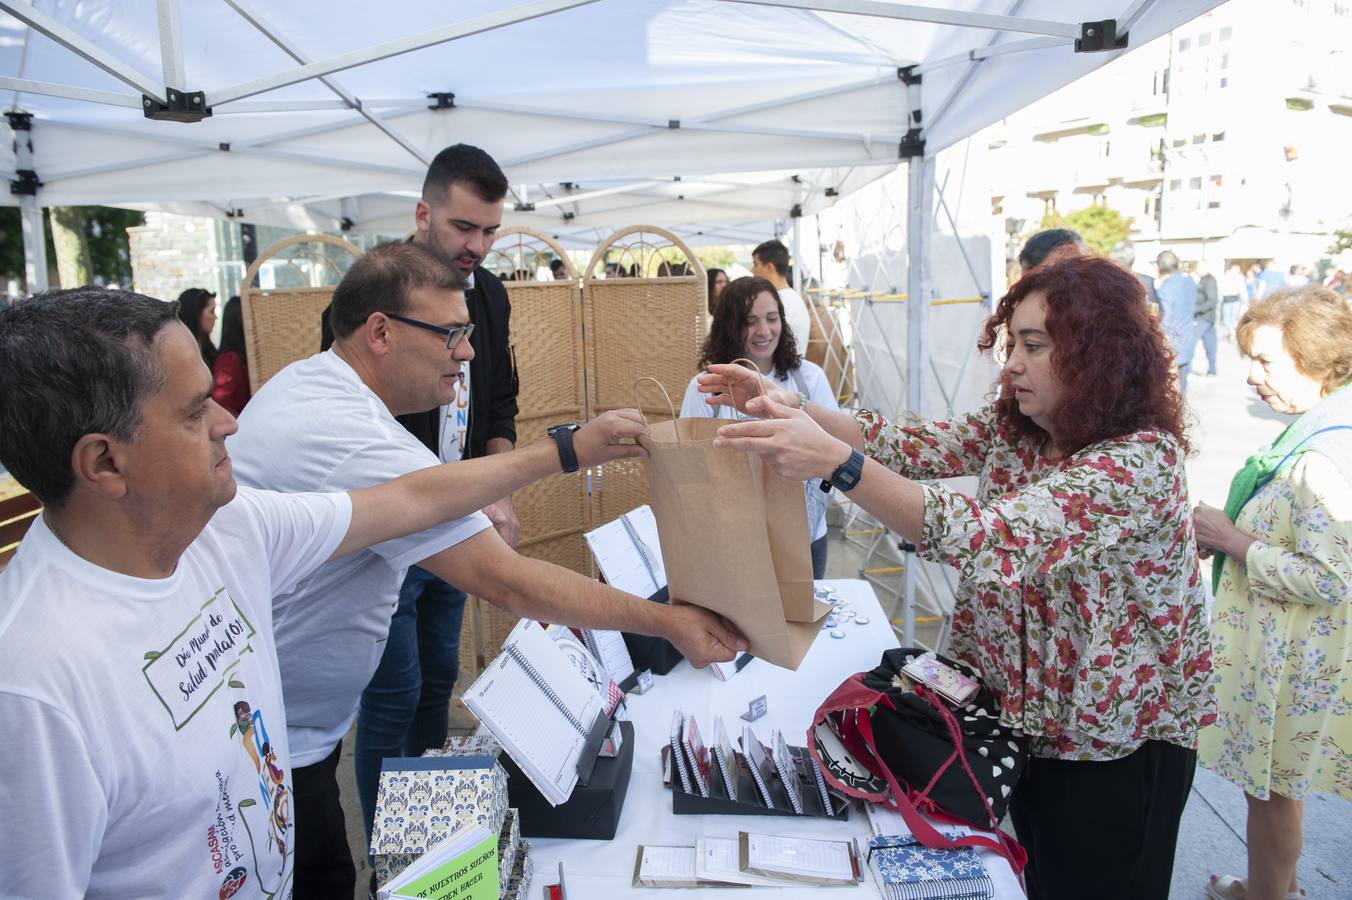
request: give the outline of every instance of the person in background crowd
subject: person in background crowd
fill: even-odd
[[[1228,341],[1233,339],[1233,332],[1242,311],[1242,307],[1249,299],[1248,288],[1244,277],[1237,263],[1231,263],[1222,275],[1220,283],[1221,305],[1220,317],[1222,337]]]
[[[549,265],[553,280],[558,281],[568,280],[567,267],[564,261],[559,258],[554,258]]]
[[[1244,789],[1247,802],[1248,878],[1214,874],[1208,891],[1212,900],[1300,900],[1297,866],[1301,852],[1304,797],[1323,791],[1352,800],[1352,581],[1352,318],[1345,301],[1324,288],[1309,287],[1256,300],[1238,323],[1236,342],[1251,362],[1247,381],[1275,412],[1297,417],[1272,444],[1252,455],[1233,479],[1224,511],[1200,504],[1194,514],[1198,543],[1215,553],[1213,634],[1219,713],[1217,725],[1202,732],[1199,761]]]
[[[711,268],[706,271],[707,281],[707,301],[709,316],[714,317],[717,303],[729,280],[724,269]]]
[[[1129,271],[1140,281],[1146,293],[1146,300],[1149,307],[1153,310],[1158,309],[1158,298],[1156,294],[1154,277],[1135,270],[1136,253],[1134,243],[1130,241],[1123,241],[1113,248],[1110,258],[1120,266]]]
[[[1161,280],[1155,287],[1160,306],[1161,326],[1174,353],[1181,394],[1186,396],[1189,371],[1195,346],[1194,321],[1197,302],[1197,285],[1181,272],[1178,257],[1171,251],[1165,250],[1157,256],[1157,267]]]
[[[203,359],[209,369],[213,365],[218,351],[211,336],[217,322],[216,295],[201,288],[188,288],[178,296],[177,316],[188,328],[198,345]]]
[[[766,280],[774,287],[784,308],[784,322],[804,350],[811,338],[811,317],[806,303],[798,292],[789,285],[790,259],[788,250],[783,243],[777,240],[771,240],[762,243],[753,250],[751,271],[753,276]]]
[[[1018,257],[1022,276],[1040,267],[1053,264],[1067,258],[1085,255],[1088,250],[1079,234],[1073,230],[1064,228],[1058,228],[1041,231],[1035,234],[1027,240]]]
[[[803,359],[797,348],[797,338],[784,321],[783,306],[773,286],[767,280],[744,276],[729,283],[714,314],[709,335],[704,344],[699,365],[701,369],[715,363],[730,363],[739,358],[750,359],[770,382],[781,389],[793,392],[826,409],[838,409],[835,396],[822,369],[810,361]],[[810,547],[814,579],[825,578],[827,558],[826,494],[820,488],[820,480],[808,480],[805,485]],[[681,417],[717,417],[724,407],[709,404],[700,392],[697,375],[689,384],[683,399]]]
[[[393,481],[373,477],[360,489],[293,494],[237,489],[225,440],[237,429],[234,418],[212,400],[212,382],[195,337],[175,319],[175,305],[141,295],[90,286],[43,294],[0,312],[0,461],[44,506],[0,578],[0,757],[13,761],[0,775],[0,896],[8,898],[216,898],[271,900],[292,896],[298,844],[309,824],[296,827],[294,766],[279,668],[287,666],[276,643],[273,598],[325,565],[370,553],[366,549],[471,513],[492,498],[527,483],[529,464],[507,458],[425,467]],[[304,614],[317,619],[340,617],[329,596],[319,596]],[[542,445],[537,460],[558,471]]]
[[[1288,273],[1284,280],[1284,286],[1288,288],[1299,288],[1307,286],[1312,281],[1305,267],[1297,264],[1293,264],[1289,266]]]
[[[1254,278],[1254,286],[1251,292],[1251,298],[1256,300],[1286,288],[1286,277],[1278,269],[1275,260],[1267,260],[1256,274]]]
[[[221,341],[217,356],[211,367],[213,378],[213,399],[234,416],[238,417],[251,395],[243,326],[241,301],[238,296],[231,296],[224,306],[221,319]]]
[[[1208,365],[1206,377],[1214,377],[1217,373],[1217,345],[1216,326],[1219,309],[1219,290],[1216,278],[1211,274],[1209,264],[1204,260],[1199,260],[1194,267],[1194,274],[1197,279],[1197,295],[1193,326],[1196,335],[1192,352],[1194,356],[1196,342],[1200,342],[1204,349]]]
[[[1000,724],[1028,735],[1031,760],[1011,798],[1011,818],[1029,856],[1026,878],[1030,900],[1161,900],[1168,897],[1179,822],[1191,788],[1198,731],[1215,719],[1205,592],[1192,531],[1184,459],[1189,449],[1172,356],[1132,274],[1104,258],[1073,258],[1032,272],[1002,297],[977,346],[986,352],[1002,342],[1009,352],[994,405],[951,421],[892,424],[871,410],[850,415],[811,404],[803,411],[795,394],[774,387],[760,400],[760,377],[739,366],[715,366],[700,378],[701,391],[730,393],[739,408],[767,419],[724,425],[713,445],[757,452],[782,477],[830,479],[838,488],[856,478],[849,499],[920,549],[921,555],[959,571],[950,653],[979,669],[1000,702]],[[935,479],[978,475],[978,493],[970,497]]]

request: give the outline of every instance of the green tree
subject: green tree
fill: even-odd
[[[1330,256],[1336,256],[1341,253],[1352,248],[1352,227],[1339,229],[1334,232],[1334,242],[1327,251]]]
[[[726,270],[729,266],[735,262],[735,257],[732,251],[724,246],[695,248],[695,254],[704,269],[717,268]]]
[[[1089,248],[1096,253],[1107,254],[1117,245],[1128,238],[1132,219],[1105,205],[1094,205],[1076,210],[1064,215],[1050,214],[1044,217],[1041,223],[1043,229],[1064,227],[1072,229],[1079,233]]]
[[[87,273],[79,283],[88,280],[129,285],[132,277],[127,229],[143,224],[144,216],[142,212],[106,207],[61,207],[57,217],[65,220],[67,211],[76,211],[73,235],[80,240],[73,251],[83,262],[87,248]],[[24,274],[24,253],[20,213],[17,207],[0,207],[0,277],[22,279]],[[56,245],[49,216],[43,216],[48,267],[57,265]]]

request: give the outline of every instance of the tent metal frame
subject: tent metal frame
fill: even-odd
[[[822,13],[848,14],[994,31],[984,48],[910,69],[907,94],[909,131],[901,145],[909,163],[907,234],[909,309],[908,313],[906,403],[916,412],[924,411],[923,373],[928,366],[927,348],[929,278],[926,239],[933,203],[935,159],[923,151],[924,135],[965,92],[977,67],[992,56],[1042,48],[1080,38],[1088,24],[1052,21],[1017,16],[1024,0],[1013,0],[1005,16],[877,0],[723,0]],[[364,102],[332,78],[345,70],[591,4],[598,0],[536,0],[316,61],[241,0],[225,0],[229,6],[297,63],[293,68],[204,93],[204,106],[223,113],[261,94],[318,78],[338,99],[318,102],[253,101],[252,109],[352,109],[422,166],[428,163],[426,155],[390,122],[426,107],[425,99],[406,105],[394,100],[390,111],[379,115],[377,101]],[[136,91],[140,97],[18,78],[0,78],[0,89],[15,91],[13,110],[18,113],[20,94],[30,93],[125,107],[165,103],[175,92],[190,93],[183,57],[180,0],[156,0],[162,67],[158,80],[133,68],[31,4],[15,0],[0,0],[1,9]],[[625,126],[619,133],[507,160],[508,165],[542,160],[571,152],[630,141],[678,127],[822,140],[871,143],[897,140],[897,135],[849,135],[738,125],[728,119],[882,84],[883,80],[867,80],[728,109],[685,122],[615,122],[614,117],[598,116],[594,121]],[[22,198],[26,271],[30,288],[46,288],[45,254],[31,129],[16,141],[16,179],[26,170],[35,193]],[[354,160],[337,160],[266,146],[302,134],[318,134],[351,126],[351,119],[230,145],[227,151],[407,176],[415,170]],[[948,96],[927,115],[921,105],[920,81],[925,71],[963,63],[969,68]],[[143,137],[181,148],[159,156],[149,164],[227,149],[218,142],[160,135]],[[1132,0],[1121,19],[1120,34],[1130,28],[1156,0]],[[48,176],[49,180],[102,174],[112,167],[92,167]],[[467,98],[456,101],[471,108],[511,111],[508,105],[479,104]],[[1000,43],[1008,33],[1035,35],[1032,39]],[[559,198],[538,205],[562,207],[571,201]]]

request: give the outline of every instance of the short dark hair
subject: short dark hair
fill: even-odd
[[[408,308],[410,292],[415,288],[430,287],[443,290],[460,291],[465,290],[465,280],[441,259],[437,253],[422,243],[404,241],[379,245],[356,260],[334,290],[329,311],[329,320],[335,340],[344,339],[360,328],[374,312],[400,314]]]
[[[163,328],[176,320],[177,305],[131,292],[88,286],[44,293],[0,311],[0,370],[5,373],[0,398],[0,462],[45,505],[60,509],[75,484],[70,458],[77,441],[86,434],[103,433],[130,443],[141,423],[145,400],[163,386],[166,376],[154,357],[153,341]]]
[[[746,276],[730,281],[725,287],[714,310],[708,336],[703,346],[699,363],[701,370],[712,364],[726,364],[745,356],[744,336],[747,317],[757,297],[767,291],[775,298],[781,322],[781,336],[772,358],[773,370],[782,379],[801,364],[802,358],[798,351],[795,337],[785,317],[783,304],[778,291],[768,280],[759,277]]]
[[[753,257],[757,259],[763,264],[772,265],[781,277],[787,277],[789,270],[789,252],[786,246],[779,240],[769,240],[758,245],[753,251]]]
[[[561,270],[566,273],[566,265],[562,258],[555,257],[549,264],[552,273],[558,274]]]
[[[509,185],[507,177],[489,154],[477,147],[462,143],[449,146],[440,151],[432,161],[426,174],[422,190],[422,200],[430,205],[442,200],[453,183],[460,183],[470,188],[485,202],[493,203],[501,200],[506,196]]]
[[[1038,232],[1028,239],[1018,256],[1019,265],[1026,271],[1033,269],[1045,262],[1049,255],[1058,247],[1069,244],[1083,245],[1083,240],[1075,230],[1064,228],[1055,228]]]

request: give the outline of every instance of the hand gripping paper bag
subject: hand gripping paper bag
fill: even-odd
[[[802,482],[782,478],[749,452],[712,447],[721,420],[708,418],[676,418],[673,406],[671,421],[648,424],[648,432],[638,440],[649,454],[645,464],[672,601],[697,605],[725,616],[747,636],[752,655],[795,671],[821,628],[817,623],[831,608],[814,599],[809,537]]]

